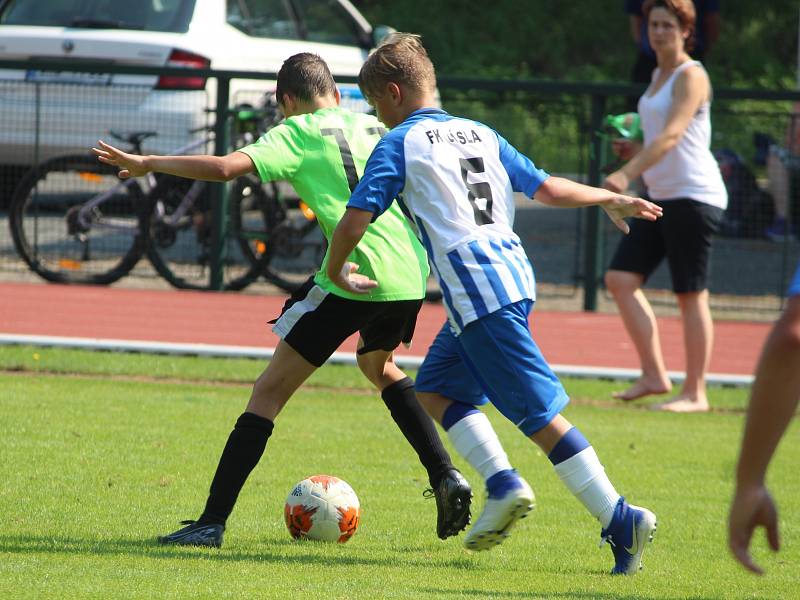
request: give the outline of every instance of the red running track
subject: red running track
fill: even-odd
[[[274,347],[278,340],[266,324],[279,313],[285,297],[244,294],[15,283],[0,283],[0,333],[166,342]],[[618,368],[638,368],[635,352],[618,315],[597,313],[538,311],[534,310],[531,321],[534,337],[549,361],[554,364]],[[753,374],[760,349],[770,327],[768,323],[733,321],[717,321],[710,372],[744,375]],[[412,350],[399,349],[398,354],[419,356],[424,354],[445,319],[443,307],[428,303],[421,312]],[[674,317],[662,317],[659,321],[665,360],[670,371],[684,371],[680,320]],[[340,350],[353,352],[356,338],[350,338]]]

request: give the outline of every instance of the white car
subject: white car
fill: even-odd
[[[201,67],[222,70],[276,72],[289,55],[306,51],[322,55],[335,75],[356,75],[376,37],[372,27],[348,0],[111,0],[0,0],[0,59],[28,61],[30,67],[26,70],[0,70],[0,168],[6,190],[25,167],[54,155],[87,150],[100,137],[108,137],[108,130],[154,130],[160,134],[146,143],[146,151],[160,153],[171,151],[186,142],[189,130],[211,123],[213,116],[205,109],[214,107],[216,82],[199,77],[112,75],[101,72],[105,64]],[[231,81],[231,103],[256,99],[275,83],[256,80]],[[37,70],[37,62],[56,59],[97,66],[97,73]],[[341,85],[342,95],[353,109],[368,109],[356,85]]]

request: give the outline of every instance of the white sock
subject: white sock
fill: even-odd
[[[615,507],[620,497],[609,480],[593,448],[589,446],[568,459],[554,466],[556,472],[566,486],[601,524],[603,528],[607,528],[611,521]]]
[[[481,412],[474,412],[461,419],[447,430],[448,437],[460,455],[486,480],[493,475],[498,472],[512,468],[505,452],[499,440],[486,415]]]

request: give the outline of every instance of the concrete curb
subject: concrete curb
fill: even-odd
[[[189,343],[170,343],[151,341],[108,339],[12,334],[0,334],[0,345],[26,345],[67,348],[101,351],[136,352],[143,353],[205,356],[233,358],[256,358],[269,360],[273,355],[275,348]],[[634,369],[552,364],[553,369],[560,377],[568,377],[625,380],[635,380],[639,375],[639,371]],[[710,373],[707,377],[707,384],[736,387],[750,386],[753,381],[753,375],[746,375]],[[336,364],[356,365],[356,354],[348,352],[335,352],[329,362]],[[423,356],[396,356],[396,363],[402,367],[418,368],[423,361]],[[685,377],[684,372],[668,372],[673,382],[681,382]]]

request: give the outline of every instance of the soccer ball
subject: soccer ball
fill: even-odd
[[[284,510],[285,523],[292,537],[296,539],[300,538],[343,543],[349,540],[357,529],[360,518],[360,506],[358,498],[352,488],[344,481],[334,476],[322,475],[314,475],[299,482],[288,495]]]

